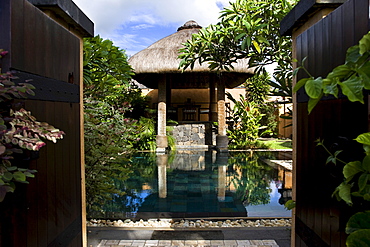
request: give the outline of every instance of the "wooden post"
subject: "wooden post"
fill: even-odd
[[[219,152],[228,152],[228,138],[226,135],[226,127],[227,129],[226,122],[226,116],[225,95],[225,86],[224,81],[220,80],[219,81],[217,85],[217,100],[218,130],[218,134],[216,137],[216,147]]]
[[[166,100],[167,96],[166,89],[167,91],[166,82],[166,77],[164,74],[161,79],[158,83],[158,134],[156,138],[157,147],[156,152],[159,153],[163,153],[167,150],[168,144],[166,132]]]

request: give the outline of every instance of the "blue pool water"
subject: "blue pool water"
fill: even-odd
[[[104,217],[111,218],[135,218],[192,217],[291,217],[291,212],[286,210],[283,205],[286,200],[290,199],[292,182],[291,177],[291,169],[269,161],[274,160],[286,160],[290,158],[292,152],[230,152],[226,154],[218,154],[213,151],[179,151],[174,154],[157,155],[150,153],[140,153],[131,158],[130,162],[132,167],[136,167],[128,179],[123,182],[117,181],[117,183],[126,194],[122,196],[115,195],[113,201],[106,202],[104,209]]]

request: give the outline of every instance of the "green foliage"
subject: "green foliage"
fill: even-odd
[[[176,121],[172,120],[167,120],[166,127],[166,131],[168,146],[169,149],[173,151],[176,149],[176,141],[173,135],[173,131],[174,127],[172,126],[179,124]]]
[[[269,73],[265,72],[258,75],[254,76],[246,80],[244,84],[246,92],[245,96],[246,100],[256,102],[254,103],[261,104],[265,103],[265,102],[270,92],[270,87],[268,83],[269,79],[270,79],[268,74]]]
[[[156,149],[156,137],[155,122],[153,119],[149,118],[141,117],[138,122],[137,124],[138,130],[138,141],[134,143],[134,148],[138,150],[152,150],[152,151]]]
[[[256,67],[256,73],[263,75],[264,71],[263,66],[274,63],[278,64],[273,74],[274,80],[268,80],[267,84],[273,88],[273,95],[286,97],[287,102],[291,102],[292,91],[291,42],[290,38],[280,36],[280,22],[293,7],[297,0],[268,0],[264,1],[254,0],[238,0],[231,4],[230,7],[223,10],[219,19],[219,23],[202,29],[198,34],[193,34],[192,39],[188,41],[180,51],[179,57],[182,59],[179,66],[184,70],[189,67],[192,69],[196,63],[207,63],[209,68],[216,71],[229,70],[233,70],[233,64],[239,59],[248,59],[250,67]],[[259,134],[263,135],[274,135],[276,121],[272,121],[273,104],[260,109],[264,116],[263,125],[268,127]]]
[[[131,79],[133,72],[127,61],[127,57],[124,52],[117,47],[109,40],[104,40],[98,36],[84,40],[84,92],[85,114],[85,133],[86,197],[88,214],[102,210],[102,206],[107,199],[112,200],[114,194],[120,195],[127,192],[120,192],[119,186],[125,183],[132,171],[127,163],[132,152],[136,149],[153,149],[155,145],[155,130],[153,120],[144,118],[146,102],[140,91]],[[140,119],[139,122],[132,119]]]
[[[246,92],[245,99],[251,102],[256,103],[256,106],[261,113],[262,117],[260,122],[261,126],[267,126],[259,130],[259,137],[267,137],[276,136],[278,122],[277,121],[277,105],[273,102],[268,102],[268,97],[270,93],[271,88],[269,84],[270,78],[267,72],[262,73],[254,76],[255,77],[250,78],[244,83]]]
[[[108,102],[113,105],[115,104],[125,102],[121,99],[130,91],[131,83],[131,77],[133,73],[132,69],[128,63],[126,54],[116,46],[114,46],[112,41],[108,40],[104,40],[98,36],[91,38],[85,38],[84,41],[84,95],[87,97],[91,97]]]
[[[346,241],[346,245],[350,247],[356,247],[369,246],[370,244],[370,211],[367,211],[363,212],[359,212],[355,214],[351,217],[347,223],[346,228],[346,233],[349,234],[349,235]]]
[[[136,141],[137,130],[135,126],[135,121],[124,117],[123,111],[128,109],[122,109],[118,110],[107,103],[93,100],[86,99],[84,104],[85,114],[85,163],[86,185],[86,201],[88,214],[92,211],[99,211],[101,207],[107,199],[112,199],[112,193],[121,193],[115,186],[115,180],[119,180],[123,181],[129,177],[131,171],[124,165],[127,161],[129,155],[132,151],[133,142]]]
[[[284,206],[287,210],[291,210],[296,207],[296,202],[293,200],[288,200],[284,205]]]
[[[255,148],[258,144],[257,139],[259,136],[259,130],[263,128],[260,124],[262,118],[262,114],[259,111],[256,103],[247,101],[241,94],[239,101],[235,100],[230,93],[227,93],[228,98],[234,103],[234,107],[230,117],[227,131],[229,139],[229,146],[231,149],[242,148],[242,149],[249,148]]]
[[[359,102],[364,103],[363,89],[370,90],[370,60],[370,31],[359,41],[359,45],[355,45],[347,50],[345,64],[339,66],[333,69],[326,78],[313,78],[304,67],[304,59],[301,66],[295,71],[295,73],[300,69],[304,69],[310,77],[302,79],[298,81],[293,91],[296,92],[303,86],[309,98],[308,107],[309,114],[324,95],[332,95],[337,98],[340,90],[352,102]],[[358,197],[365,201],[370,201],[370,132],[359,135],[355,140],[362,144],[366,155],[362,161],[354,161],[347,163],[341,160],[337,157],[341,151],[331,154],[320,139],[318,145],[321,145],[330,155],[327,161],[336,164],[337,160],[345,164],[343,168],[344,181],[337,187],[333,194],[338,200],[342,200],[351,206],[354,204],[352,197]],[[367,246],[370,242],[369,233],[370,235],[369,224],[369,211],[362,213],[358,213],[352,216],[347,225],[347,233],[351,234],[347,238],[347,246]]]
[[[185,46],[181,51],[181,60],[180,67],[184,69],[188,67],[193,68],[195,62],[203,63],[204,62],[208,63],[210,69],[221,70],[229,70],[233,68],[232,63],[242,58],[250,58],[250,65],[261,64],[268,64],[281,59],[289,57],[291,44],[290,39],[280,36],[279,32],[280,26],[280,22],[296,1],[278,0],[258,1],[260,0],[238,0],[229,7],[222,10],[219,23],[203,28],[198,34],[194,34],[191,40],[184,44]]]
[[[45,139],[55,142],[59,139],[63,138],[64,132],[45,122],[38,122],[34,116],[28,111],[22,108],[18,110],[11,109],[11,101],[15,98],[25,98],[29,95],[34,95],[33,91],[34,87],[30,84],[26,83],[20,83],[16,84],[11,80],[18,79],[10,71],[4,74],[0,74],[0,161],[0,202],[2,202],[8,192],[14,192],[16,186],[15,182],[28,184],[27,178],[33,178],[36,170],[24,168],[20,168],[13,164],[14,155],[21,153],[25,150],[35,151],[39,151],[41,147],[45,146]],[[8,53],[0,48],[0,59]]]
[[[346,233],[349,234],[361,229],[366,229],[370,230],[370,211],[367,211],[363,212],[359,212],[351,216],[351,217],[347,223],[346,226]]]
[[[363,89],[370,90],[370,64],[369,60],[370,56],[370,49],[366,50],[366,48],[370,47],[370,32],[360,40],[359,45],[354,46],[349,48],[347,51],[346,59],[344,64],[337,67],[324,78],[320,77],[316,78],[310,75],[308,71],[304,67],[304,59],[302,62],[302,66],[298,67],[295,73],[300,69],[304,69],[310,77],[299,80],[294,88],[294,92],[297,92],[300,88],[304,86],[306,93],[310,98],[308,104],[308,110],[310,113],[324,95],[332,95],[338,99],[339,88],[343,94],[347,96],[350,101],[354,102],[358,101],[359,102],[364,103]]]
[[[366,154],[366,155],[362,161],[354,161],[346,163],[337,158],[337,156],[340,152],[337,151],[336,154],[329,156],[328,161],[334,162],[338,160],[345,164],[343,170],[344,180],[336,189],[333,194],[337,197],[338,200],[343,200],[349,205],[353,205],[352,196],[363,198],[366,201],[370,201],[370,154]],[[366,153],[366,147],[370,145],[370,141],[365,141],[370,139],[370,133],[365,133],[358,136],[355,140],[360,140],[363,145]],[[323,145],[322,143],[319,145]]]
[[[139,119],[144,112],[146,105],[146,99],[141,95],[141,91],[134,83],[131,77],[134,73],[131,67],[128,63],[126,54],[116,46],[113,45],[112,41],[103,39],[98,36],[84,39],[84,98],[93,98],[97,100],[106,102],[117,108],[128,105],[132,107],[132,111],[126,111],[126,116],[132,118]]]
[[[267,141],[260,141],[264,144],[270,149],[292,149],[292,142],[293,141],[289,140],[273,139],[275,140]]]

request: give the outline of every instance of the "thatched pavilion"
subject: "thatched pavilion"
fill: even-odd
[[[182,26],[178,28],[177,32],[158,41],[134,55],[129,59],[129,63],[133,68],[136,74],[133,78],[150,89],[158,89],[158,121],[157,152],[164,152],[168,146],[166,134],[166,116],[169,109],[177,111],[179,108],[172,109],[171,104],[172,100],[171,89],[192,89],[195,91],[199,89],[209,89],[208,103],[206,109],[208,116],[208,121],[218,121],[218,134],[216,137],[216,148],[220,151],[227,151],[228,139],[226,135],[225,100],[225,88],[233,88],[242,84],[245,80],[253,75],[253,69],[249,68],[247,60],[240,60],[234,66],[234,70],[230,71],[224,71],[218,74],[214,71],[210,71],[207,64],[196,64],[192,70],[188,69],[183,72],[178,68],[180,61],[178,57],[179,51],[187,40],[191,39],[192,34],[198,33],[201,28],[195,21],[188,21]],[[199,120],[195,115],[199,116],[200,112],[200,107],[195,106],[189,110],[182,109],[184,120]],[[193,113],[192,118],[187,119],[186,112]],[[186,103],[196,102],[197,99],[193,98]]]

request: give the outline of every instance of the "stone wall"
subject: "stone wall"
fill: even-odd
[[[214,141],[215,138],[213,133],[212,132],[212,128],[211,123],[206,122],[208,123],[191,123],[174,126],[173,133],[173,135],[176,141],[176,146],[190,146],[209,145],[213,145]]]

